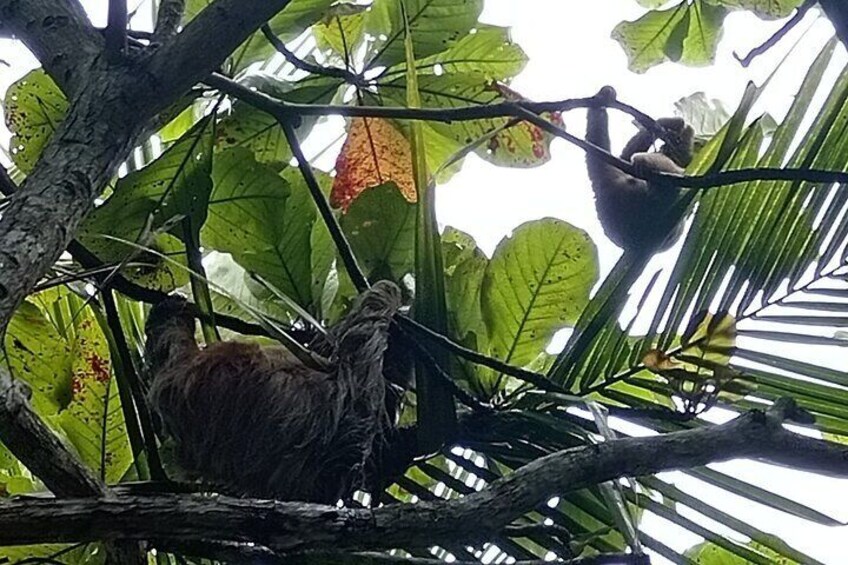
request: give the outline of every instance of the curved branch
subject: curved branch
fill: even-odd
[[[389,505],[374,509],[353,509],[303,503],[237,499],[221,496],[181,495],[117,496],[109,499],[43,500],[20,500],[0,501],[0,544],[89,541],[104,538],[156,539],[181,543],[214,539],[219,542],[254,543],[285,554],[309,551],[367,551],[403,547],[425,547],[486,538],[557,493],[568,492],[624,476],[640,476],[668,470],[693,467],[736,458],[753,458],[835,476],[848,477],[848,447],[793,434],[783,427],[784,419],[804,419],[805,415],[791,400],[779,400],[768,412],[752,411],[727,423],[649,437],[617,439],[600,444],[564,450],[539,459],[479,491],[460,499]]]

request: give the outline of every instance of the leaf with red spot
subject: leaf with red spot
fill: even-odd
[[[394,183],[408,201],[416,202],[416,195],[412,167],[411,151],[409,142],[403,134],[391,121],[374,118],[358,118],[351,121],[348,131],[348,135],[336,162],[336,175],[331,192],[330,199],[333,206],[346,210],[355,199],[366,189],[390,182]]]
[[[72,397],[69,406],[59,414],[58,423],[84,462],[109,483],[118,481],[126,472],[132,461],[132,454],[121,407],[117,382],[113,374],[108,341],[88,308],[78,315],[72,366]]]

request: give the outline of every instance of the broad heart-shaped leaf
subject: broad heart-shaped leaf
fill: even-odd
[[[704,0],[695,0],[691,3],[685,2],[666,10],[650,11],[635,22],[623,22],[617,25],[612,35],[621,45],[628,57],[629,67],[633,72],[644,72],[650,68],[665,61],[679,62],[689,65],[706,65],[714,60],[716,49],[721,33],[723,20],[727,12],[726,8],[705,3]]]
[[[290,147],[277,120],[269,114],[241,101],[236,101],[230,114],[220,121],[216,130],[216,148],[243,147],[250,148],[258,162],[272,166],[277,170],[281,170],[291,159],[292,155]],[[325,104],[332,100],[341,84],[340,80],[323,77],[312,77],[296,82],[285,81],[271,75],[262,73],[254,73],[240,80],[241,84],[287,102],[314,104]],[[304,139],[310,132],[318,117],[304,116],[297,130],[299,139]]]
[[[341,219],[341,224],[366,275],[371,280],[387,279],[397,281],[414,270],[414,240],[416,205],[408,202],[393,183],[387,183],[367,190],[355,200]]]
[[[448,49],[471,31],[478,23],[478,19],[483,7],[483,0],[407,0],[402,4],[405,6],[416,58],[421,59]],[[393,65],[406,59],[404,43],[404,24],[401,3],[395,0],[375,0],[366,20],[366,32],[378,38],[366,56],[368,69]]]
[[[556,331],[575,322],[588,301],[590,291],[598,277],[598,265],[596,248],[586,233],[560,220],[547,218],[523,224],[499,244],[488,266],[483,282],[481,300],[490,338],[490,351],[494,356],[518,366],[529,364],[543,351]]]
[[[108,341],[92,315],[89,308],[78,315],[73,351],[72,375],[72,397],[68,407],[59,414],[57,422],[79,454],[82,461],[108,483],[117,482],[129,468],[133,458],[121,407],[117,381],[113,374]]]
[[[71,351],[67,343],[38,307],[29,302],[23,302],[11,319],[4,341],[5,358],[2,362],[8,362],[12,376],[25,382],[33,391],[32,402],[37,413],[43,416],[53,416],[69,402],[71,394]]]
[[[797,8],[803,4],[805,0],[705,0],[705,3],[724,7],[730,9],[740,9],[752,11],[761,18],[766,19],[771,19],[787,17]]]
[[[32,71],[9,87],[4,100],[5,104],[4,109],[7,127],[13,134],[9,145],[12,159],[22,172],[29,174],[33,169],[45,146],[66,115],[68,104],[64,95],[49,76],[41,68]]]
[[[413,175],[410,143],[400,130],[391,121],[378,118],[356,118],[351,121],[347,137],[336,161],[337,174],[334,180],[329,202],[334,206],[346,210],[357,197],[368,188],[391,182],[399,189],[408,200],[415,201],[416,193]]]
[[[158,253],[170,256],[181,263],[183,246],[179,239],[166,233],[153,233],[151,241],[146,241],[148,227],[155,231],[176,216],[189,212],[193,226],[201,226],[205,218],[208,195],[211,189],[210,169],[211,163],[210,136],[203,121],[148,166],[119,180],[112,196],[86,219],[77,237],[102,260],[119,262],[137,253],[137,260],[153,266],[125,268],[123,274],[138,284],[167,292],[186,283],[189,279],[185,270],[150,253],[138,252],[136,248],[123,242],[103,237],[107,236],[153,248]]]
[[[280,176],[272,169],[257,163],[246,148],[232,148],[216,157],[213,169],[214,185],[208,218],[201,235],[204,246],[228,253],[245,269],[262,277],[301,306],[309,309],[313,302],[311,290],[311,233],[317,214],[307,189],[296,170],[288,169]]]
[[[268,23],[274,33],[284,41],[290,41],[298,36],[322,17],[335,0],[292,0],[282,11],[270,19]],[[235,51],[231,57],[233,71],[243,70],[252,63],[268,59],[277,52],[260,31],[256,32],[239,47]],[[183,25],[196,17],[199,13],[213,2],[212,0],[186,0]]]

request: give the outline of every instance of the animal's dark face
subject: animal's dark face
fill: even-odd
[[[176,324],[194,328],[194,317],[189,304],[185,298],[176,295],[172,295],[156,304],[152,307],[145,324],[145,331],[149,335],[168,325]]]
[[[663,118],[657,121],[664,129],[668,138],[662,148],[662,153],[672,159],[675,163],[684,168],[688,166],[692,159],[694,143],[694,131],[692,127],[686,124],[682,118]]]

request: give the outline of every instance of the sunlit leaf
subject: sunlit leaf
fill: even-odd
[[[64,118],[68,108],[68,103],[62,92],[49,76],[41,68],[32,71],[10,86],[6,93],[4,111],[7,126],[13,134],[9,145],[12,158],[21,171],[28,174],[32,171],[44,148]]]
[[[382,119],[357,118],[352,120],[348,129],[348,135],[336,162],[336,175],[330,197],[332,205],[346,210],[350,205],[365,189],[391,182],[397,187],[408,201],[413,202],[417,199],[412,169],[411,151],[409,142],[400,130],[390,121]]]

